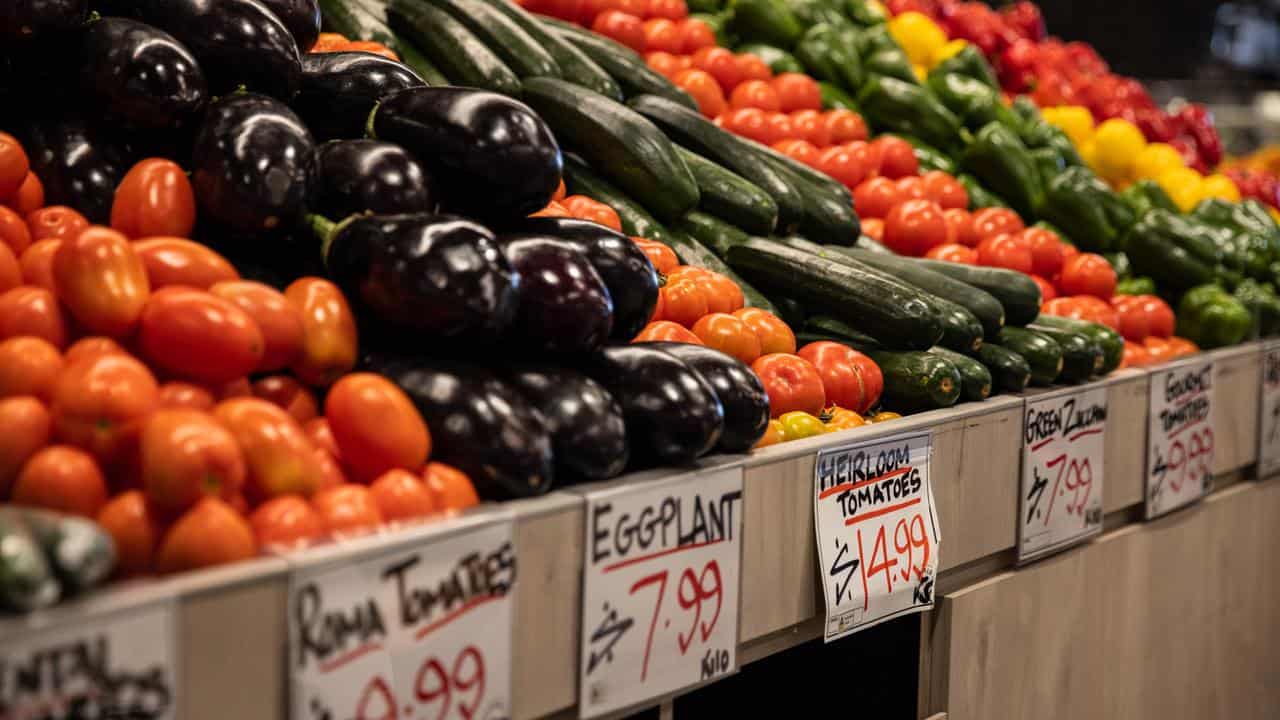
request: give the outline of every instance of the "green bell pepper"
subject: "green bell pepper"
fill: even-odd
[[[870,75],[857,96],[857,103],[867,121],[879,130],[913,135],[938,148],[948,152],[955,149],[959,141],[960,120],[922,87],[894,78]]]
[[[1246,338],[1253,329],[1253,316],[1243,303],[1218,285],[1210,284],[1192,288],[1182,298],[1178,306],[1177,317],[1177,334],[1190,340],[1202,348],[1207,349],[1237,344]]]
[[[724,3],[720,0],[687,0],[686,5],[690,13],[717,13],[724,9]]]
[[[1011,110],[1023,120],[1024,124],[1028,125],[1044,121],[1038,107],[1032,99],[1027,95],[1020,95],[1015,98],[1011,104]]]
[[[1056,226],[1044,220],[1038,220],[1032,226],[1048,230],[1059,236],[1060,240],[1074,247],[1074,243],[1070,240],[1069,236]]]
[[[1009,207],[1008,203],[999,196],[986,188],[974,176],[964,173],[956,176],[958,181],[965,187],[969,200],[968,210],[973,211],[989,207]]]
[[[937,170],[945,172],[954,176],[957,170],[957,165],[950,157],[916,137],[907,135],[899,136],[912,145],[920,168],[922,172]]]
[[[1055,178],[1065,170],[1066,164],[1058,153],[1053,148],[1038,148],[1029,150],[1029,154],[1035,162],[1042,185],[1047,186]]]
[[[1086,251],[1103,252],[1124,249],[1121,239],[1124,233],[1136,220],[1131,210],[1108,186],[1087,168],[1075,166],[1065,169],[1047,184],[1043,202],[1039,209],[1039,217],[1052,223],[1067,232],[1075,245]]]
[[[1260,336],[1268,337],[1280,334],[1280,299],[1270,285],[1247,279],[1238,284],[1232,295],[1251,311],[1254,321],[1254,325]]]
[[[811,26],[803,35],[794,50],[796,58],[818,79],[848,90],[855,90],[863,85],[863,72],[860,58],[841,43],[836,30],[831,24],[820,23]]]
[[[809,27],[819,24],[829,24],[835,26],[852,25],[846,17],[837,3],[826,0],[784,0],[787,6],[804,27]]]
[[[927,86],[947,108],[961,118],[967,128],[976,130],[992,122],[998,122],[1016,132],[1020,124],[1019,119],[1001,101],[998,92],[980,81],[971,77],[955,73],[941,73],[935,70],[927,78]]]
[[[1267,242],[1269,262],[1280,260],[1280,227],[1274,221],[1260,202],[1250,199],[1237,203],[1233,203],[1217,198],[1210,198],[1199,203],[1190,215],[1209,225],[1250,233],[1263,238]]]
[[[1190,225],[1179,214],[1157,209],[1149,212],[1126,233],[1123,243],[1135,273],[1152,277],[1162,290],[1176,292],[1224,278],[1220,252],[1212,240],[1201,236],[1196,228]]]
[[[866,27],[886,23],[888,18],[881,5],[873,6],[863,0],[843,0],[844,15],[858,25]]]
[[[1144,179],[1136,182],[1121,192],[1121,197],[1130,207],[1138,218],[1145,216],[1148,212],[1154,209],[1160,209],[1175,213],[1180,211],[1162,188],[1152,180]]]
[[[913,85],[920,85],[919,80],[914,73],[910,61],[903,50],[895,48],[878,50],[865,57],[863,64],[865,72],[871,75],[877,75],[894,78]]]
[[[1152,295],[1156,293],[1156,286],[1155,282],[1152,278],[1145,276],[1137,276],[1122,279],[1118,281],[1115,291],[1116,294],[1125,295]]]
[[[805,72],[804,66],[790,52],[774,46],[762,43],[747,43],[736,48],[736,52],[755,55],[768,65],[774,74],[779,74],[787,72],[801,73]]]
[[[1126,252],[1122,252],[1106,253],[1104,257],[1112,267],[1116,273],[1118,279],[1124,279],[1130,277],[1133,272],[1131,263]]]
[[[1011,206],[1025,218],[1031,218],[1044,201],[1044,188],[1036,162],[1012,130],[997,122],[990,122],[977,132],[972,143],[966,148],[961,159],[961,167],[1009,201]]]
[[[729,10],[723,10],[715,13],[691,13],[690,18],[699,20],[711,27],[716,36],[718,45],[722,47],[732,47],[738,44],[738,39],[736,33],[730,26],[734,14]]]
[[[978,80],[994,90],[999,91],[1000,85],[991,66],[977,48],[971,44],[967,44],[961,51],[943,61],[934,67],[931,73],[952,74],[958,74]]]
[[[823,110],[838,109],[842,109],[851,110],[856,112],[858,109],[855,101],[847,92],[833,84],[824,82],[819,82],[822,106]]]
[[[890,33],[886,24],[879,24],[862,29],[852,36],[857,53],[865,60],[870,55],[879,50],[892,49],[900,50],[902,49]]]
[[[793,47],[803,34],[803,26],[783,0],[731,0],[730,7],[732,14],[729,29],[740,37],[747,41],[760,42],[783,48]]]

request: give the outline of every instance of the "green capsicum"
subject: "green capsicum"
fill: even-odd
[[[1270,285],[1247,279],[1237,285],[1232,295],[1251,311],[1254,319],[1254,324],[1260,336],[1269,337],[1280,333],[1280,299]]]
[[[1000,90],[1000,86],[991,66],[976,47],[971,44],[967,44],[962,50],[943,61],[933,68],[932,72],[947,74],[953,73],[963,75],[978,80],[994,90]]]
[[[1179,303],[1177,314],[1177,334],[1190,340],[1202,348],[1207,349],[1236,344],[1248,337],[1253,327],[1253,316],[1241,301],[1216,284],[1208,284],[1195,287],[1186,292]]]
[[[1038,148],[1027,151],[1035,162],[1042,184],[1046,186],[1055,178],[1065,170],[1066,165],[1061,156],[1051,148]]]
[[[818,79],[848,90],[859,88],[863,83],[863,72],[860,58],[841,43],[836,30],[831,24],[819,23],[809,27],[802,36],[794,51],[796,58]]]
[[[1121,295],[1144,295],[1156,293],[1156,286],[1155,282],[1152,278],[1145,276],[1138,276],[1121,279],[1117,282],[1115,293]]]
[[[687,0],[686,5],[690,13],[716,13],[724,9],[724,3],[720,0]]]
[[[1032,99],[1027,95],[1019,95],[1011,103],[1011,110],[1022,119],[1024,123],[1029,125],[1043,120],[1038,107]]]
[[[737,35],[730,25],[733,18],[733,12],[728,9],[713,13],[692,13],[689,18],[699,20],[711,27],[717,39],[717,44],[722,47],[734,47],[738,42]]]
[[[803,26],[783,0],[731,0],[730,9],[732,16],[729,27],[732,32],[747,41],[760,42],[783,48],[793,47],[803,33]]]
[[[865,59],[873,52],[884,49],[902,49],[889,32],[886,24],[879,24],[861,29],[853,38],[857,52]]]
[[[1045,190],[1044,201],[1039,208],[1039,217],[1066,231],[1076,246],[1088,252],[1105,252],[1122,249],[1121,236],[1134,222],[1133,213],[1111,188],[1086,167],[1074,166],[1065,169],[1049,182]]]
[[[896,78],[917,86],[920,82],[915,75],[910,61],[906,54],[889,33],[885,25],[881,24],[861,30],[846,28],[840,30],[842,38],[854,46],[862,60],[864,72],[869,75],[874,74]]]
[[[1266,239],[1270,261],[1280,260],[1280,228],[1269,215],[1263,205],[1256,200],[1250,199],[1237,203],[1233,203],[1217,198],[1210,198],[1199,203],[1190,215],[1212,226],[1228,228],[1241,232],[1248,232]]]
[[[819,82],[822,106],[823,110],[838,109],[842,109],[851,110],[856,112],[858,109],[855,101],[846,91],[830,83],[824,82]]]
[[[826,0],[784,0],[794,16],[806,27],[824,23],[836,26],[851,25],[850,21],[846,18],[837,3]]]
[[[857,24],[866,27],[886,23],[888,19],[882,5],[873,5],[863,0],[843,0],[844,15]]]
[[[957,170],[957,165],[950,157],[916,137],[908,135],[900,135],[901,138],[909,142],[912,146],[920,168],[922,172],[937,170],[945,172],[954,176]]]
[[[1129,229],[1125,236],[1123,243],[1135,273],[1152,277],[1163,290],[1179,291],[1214,281],[1222,276],[1220,251],[1212,241],[1203,237],[1178,214],[1158,209],[1149,212]]]
[[[953,151],[959,142],[959,119],[922,87],[894,78],[870,75],[857,96],[857,103],[867,121],[881,131],[889,131],[914,135],[928,143],[945,151]]]
[[[1165,191],[1155,181],[1148,179],[1144,179],[1136,182],[1121,192],[1121,197],[1130,207],[1138,218],[1145,216],[1148,212],[1154,209],[1160,209],[1176,213],[1180,211]]]
[[[787,72],[804,73],[804,66],[790,52],[774,46],[763,43],[747,43],[736,48],[736,52],[742,54],[752,54],[759,58],[769,66],[773,73],[778,74]]]
[[[1104,257],[1112,267],[1119,279],[1124,279],[1132,276],[1132,266],[1127,254],[1124,252],[1104,253]]]
[[[997,91],[974,78],[956,73],[941,73],[935,70],[928,75],[927,86],[947,108],[960,117],[966,127],[976,130],[992,122],[998,122],[1016,132],[1021,121],[1003,104]]]
[[[1024,217],[1031,218],[1044,201],[1044,188],[1036,162],[1014,132],[998,122],[991,122],[981,128],[964,152],[961,161],[961,168],[973,175],[1009,202],[1012,207]]]
[[[977,178],[966,173],[962,173],[956,176],[958,181],[965,187],[969,200],[968,209],[972,211],[989,207],[1009,207],[1008,203],[996,194],[982,185]]]

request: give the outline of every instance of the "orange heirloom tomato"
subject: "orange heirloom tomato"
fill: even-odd
[[[19,256],[29,247],[32,241],[30,232],[25,221],[19,213],[7,207],[0,206],[0,242],[7,246],[14,255]]]
[[[1151,360],[1149,352],[1142,343],[1126,340],[1124,344],[1122,359],[1120,366],[1121,368],[1136,367],[1141,367],[1148,364]]]
[[[194,227],[196,214],[194,193],[185,171],[171,160],[160,158],[147,158],[132,167],[116,189],[111,210],[111,227],[131,238],[158,236],[188,237]]]
[[[258,497],[269,498],[287,494],[309,496],[320,486],[322,470],[315,457],[315,448],[295,420],[284,410],[267,401],[256,398],[234,398],[220,403],[214,408],[214,415],[231,433],[243,452],[246,463],[248,489]]]
[[[0,200],[5,200],[15,194],[25,179],[30,169],[29,160],[22,146],[13,136],[6,133],[0,132]]]
[[[788,325],[774,314],[760,308],[751,307],[737,310],[731,314],[746,324],[756,335],[760,342],[761,354],[783,353],[794,354],[796,347],[796,342],[794,334]]]
[[[857,413],[865,413],[878,402],[883,386],[883,376],[878,366],[865,355],[847,346],[836,342],[818,341],[807,345],[799,350],[799,356],[811,362],[821,375],[827,403],[851,410]]]
[[[572,217],[597,223],[621,233],[621,221],[616,212],[609,206],[588,197],[580,195],[574,195],[565,198],[561,203]]]
[[[306,51],[314,53],[322,53],[334,51],[338,48],[347,45],[349,41],[346,37],[338,33],[322,32],[319,35],[314,45]]]
[[[58,349],[39,337],[19,336],[0,341],[0,397],[31,395],[45,402],[50,400],[54,383],[63,366],[63,358]]]
[[[334,455],[325,450],[315,447],[314,454],[317,462],[321,469],[321,482],[316,492],[347,483],[348,480]]]
[[[27,286],[21,286],[0,294],[0,338],[5,338],[24,335],[39,337],[59,348],[66,346],[68,333],[61,309],[51,292],[42,288]]]
[[[397,62],[401,60],[399,55],[384,44],[373,41],[351,41],[347,45],[342,51],[359,52],[366,52],[378,55]]]
[[[10,489],[19,472],[30,457],[49,443],[51,432],[51,418],[46,406],[34,397],[21,396],[0,399],[0,427],[4,428],[0,435],[0,502],[9,499]]]
[[[1169,361],[1176,356],[1176,348],[1171,344],[1170,339],[1151,336],[1143,340],[1143,345],[1148,354],[1148,364],[1157,364]]]
[[[331,387],[325,401],[324,413],[344,464],[350,469],[357,480],[369,481],[392,469],[411,469],[421,467],[430,455],[431,438],[428,428],[412,401],[399,387],[382,376],[371,373],[355,373],[344,377]]]
[[[185,409],[159,409],[152,413],[143,424],[140,439],[141,472],[142,488],[149,502],[164,515],[178,515],[206,496],[229,500],[240,493],[245,481],[246,471],[244,457],[234,438],[212,415],[201,411]]]
[[[755,449],[766,447],[780,443],[785,440],[784,429],[780,420],[775,419],[771,419],[764,434],[756,443],[752,448]]]
[[[709,312],[708,292],[696,280],[688,279],[668,280],[668,283],[659,290],[663,296],[664,310],[664,317],[685,327],[690,327]]]
[[[250,316],[263,334],[264,350],[262,356],[254,370],[260,372],[278,370],[286,367],[297,358],[302,349],[303,333],[302,321],[297,310],[287,299],[284,294],[260,282],[233,280],[215,283],[209,289],[210,293],[234,304]]]
[[[1175,357],[1181,357],[1199,352],[1200,348],[1193,342],[1187,339],[1175,335],[1167,339]]]
[[[247,520],[229,504],[215,498],[208,497],[201,500],[176,521],[164,536],[156,556],[156,570],[161,574],[169,574],[245,560],[257,555],[257,546],[252,529]]]
[[[386,472],[373,481],[369,489],[385,521],[408,520],[425,517],[438,511],[435,496],[418,475],[403,469],[394,469]]]
[[[558,183],[558,185],[552,196],[552,202],[558,202],[566,197],[568,191],[562,178]]]
[[[291,365],[294,374],[305,383],[314,386],[327,386],[352,369],[357,361],[357,333],[354,317],[340,289],[332,283],[321,278],[305,277],[297,280],[286,288],[285,296],[299,314],[303,324],[303,339],[301,352]]]
[[[111,537],[116,547],[116,563],[114,577],[131,577],[151,572],[156,546],[159,540],[158,525],[149,508],[142,492],[138,490],[131,490],[112,497],[97,514],[96,521]]]
[[[61,246],[63,240],[56,238],[49,238],[34,242],[21,255],[19,262],[24,284],[39,287],[47,290],[52,293],[56,292],[56,286],[53,276],[53,259],[56,253]]]
[[[761,380],[769,399],[771,416],[776,418],[788,412],[799,411],[816,415],[826,406],[826,399],[822,376],[812,363],[796,355],[774,353],[761,356],[750,366]]]
[[[465,473],[447,464],[433,461],[427,464],[422,472],[424,481],[435,497],[437,506],[443,509],[458,511],[479,504],[479,499],[473,484]]]
[[[53,444],[38,451],[27,460],[13,485],[12,502],[17,505],[27,505],[90,518],[95,517],[107,500],[106,480],[92,456],[77,448]]]
[[[570,213],[561,205],[557,201],[552,201],[542,209],[529,215],[529,217],[572,217]]]
[[[27,224],[33,242],[48,238],[73,239],[90,226],[89,222],[83,215],[71,208],[64,206],[49,206],[37,210],[27,216]]]
[[[761,354],[761,342],[752,329],[739,318],[723,313],[713,313],[705,316],[695,323],[692,330],[703,342],[707,346],[729,355],[748,365],[755,361]]]
[[[257,368],[264,352],[264,342],[261,330],[250,316],[231,302],[197,289],[174,286],[158,290],[146,304],[141,315],[138,343],[142,355],[161,369],[189,379],[211,384],[224,383],[247,374]]]
[[[141,258],[153,290],[173,285],[181,285],[203,290],[219,282],[239,280],[240,276],[230,262],[205,245],[178,237],[144,237],[133,244],[134,249]]]
[[[209,411],[215,406],[215,400],[213,394],[205,388],[194,384],[181,381],[169,381],[159,386],[159,408],[183,408],[192,410]]]
[[[664,275],[668,274],[679,267],[679,261],[673,250],[665,244],[643,238],[633,237],[632,239],[641,249],[649,259],[656,271]]]
[[[322,519],[312,506],[304,499],[296,495],[286,495],[269,500],[258,507],[248,518],[259,546],[266,547],[270,546],[293,547],[321,538],[324,531]]]
[[[45,195],[43,185],[36,174],[32,172],[28,172],[24,181],[15,194],[10,198],[9,203],[16,212],[24,218],[31,213],[45,206]]]
[[[275,375],[257,379],[251,386],[253,396],[266,400],[285,410],[301,425],[315,419],[319,413],[317,401],[310,391],[295,379],[286,375]]]
[[[106,354],[77,361],[66,365],[54,384],[51,406],[54,433],[62,441],[87,450],[109,467],[122,459],[136,446],[138,434],[145,419],[159,404],[159,391],[156,381],[149,369],[133,357],[122,354]]]
[[[701,345],[704,344],[700,338],[689,330],[677,323],[666,320],[662,320],[649,323],[631,342],[656,342],[667,341]]]
[[[382,524],[384,519],[369,488],[363,485],[353,484],[344,484],[319,492],[312,500],[312,504],[321,518],[326,531],[334,535],[357,534],[372,531]]]
[[[745,307],[745,298],[738,284],[725,275],[711,271],[707,271],[705,276],[697,280],[707,291],[708,305],[708,312],[721,313],[730,313]]]
[[[116,337],[128,336],[134,329],[150,294],[150,286],[144,264],[126,237],[112,229],[96,226],[86,230],[73,239],[65,239],[53,258],[53,274],[58,297],[76,319],[91,332]]]

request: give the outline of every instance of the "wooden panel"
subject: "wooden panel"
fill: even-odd
[[[1257,458],[1257,419],[1260,385],[1260,367],[1261,357],[1258,344],[1215,352],[1215,394],[1213,408],[1215,427],[1215,451],[1214,474],[1219,475],[1254,464]]]
[[[814,616],[817,610],[821,591],[817,584],[812,492],[815,453],[745,469],[744,475],[743,548],[740,611],[739,642],[743,643],[796,624]]]
[[[1104,515],[1129,506],[1142,503],[1144,499],[1145,432],[1148,408],[1149,375],[1141,370],[1124,370],[1119,373],[1124,378],[1115,380],[1108,386],[1108,430],[1105,441],[1105,475],[1103,499]]]

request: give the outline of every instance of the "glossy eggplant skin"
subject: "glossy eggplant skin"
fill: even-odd
[[[397,145],[373,140],[333,140],[322,144],[316,149],[316,172],[312,186],[311,206],[313,211],[327,217],[346,217],[367,212],[378,214],[397,214],[434,212],[436,204],[432,181],[417,161]]]
[[[400,90],[427,85],[424,80],[405,65],[381,56],[364,52],[311,53],[303,56],[301,81],[298,93],[289,104],[304,119],[317,140],[363,138],[370,112],[379,101]]]
[[[44,186],[46,205],[67,205],[79,211],[92,223],[108,224],[116,188],[134,159],[118,139],[91,128],[82,120],[71,118],[53,120],[43,119],[31,122],[23,139],[31,167]]]
[[[425,332],[435,337],[460,337],[481,340],[495,340],[511,323],[517,311],[521,278],[499,248],[496,238],[488,229],[472,221],[451,215],[410,214],[357,216],[341,223],[326,245],[325,262],[330,275],[360,310],[363,316],[392,329]]]
[[[153,129],[174,129],[190,124],[207,101],[207,88],[203,71],[189,50],[168,33],[132,19],[109,17],[92,23],[84,34],[81,88],[111,120],[134,128]]]
[[[301,74],[301,55],[295,39],[283,22],[260,0],[100,0],[104,14],[119,15],[136,19],[170,33],[189,49],[204,70],[210,91],[216,96],[232,92],[242,85],[249,91],[288,100],[297,90]]]
[[[400,144],[421,161],[439,182],[445,209],[487,221],[516,220],[547,206],[560,181],[563,160],[559,146],[546,123],[527,105],[496,93],[461,87],[422,87],[403,90],[384,99],[372,116],[370,136]]]
[[[557,354],[596,351],[607,341],[612,325],[613,304],[608,289],[583,252],[575,245],[553,237],[513,233],[499,238],[503,253],[521,277],[519,308],[507,336],[525,350]]]
[[[547,492],[553,484],[553,462],[551,437],[541,416],[516,388],[489,372],[463,363],[417,359],[395,359],[372,362],[370,369],[387,376],[409,396],[431,429],[433,444],[432,459],[457,467],[469,476],[482,498],[493,500],[529,497]]]
[[[587,359],[582,369],[611,393],[622,407],[632,456],[637,460],[662,464],[680,464],[690,462],[714,449],[723,431],[724,412],[713,387],[688,365],[674,356],[645,342],[608,347]]]
[[[613,327],[610,335],[611,339],[625,342],[635,337],[647,324],[657,302],[661,279],[646,255],[630,238],[600,224],[575,218],[535,217],[521,223],[520,228],[523,232],[543,234],[556,237],[579,246],[606,284],[613,302]]]
[[[210,106],[195,141],[190,168],[195,192],[201,207],[211,218],[242,232],[263,233],[294,225],[304,213],[315,162],[315,147],[311,136],[302,120],[281,102],[266,96],[249,93],[238,93],[221,98]]]
[[[18,38],[35,37],[50,31],[56,32],[70,30],[80,25],[87,19],[89,10],[89,0],[4,0],[0,5],[0,37]]]
[[[746,453],[765,434],[770,418],[770,408],[767,394],[760,380],[748,366],[735,358],[707,346],[672,342],[657,342],[650,345],[674,356],[688,365],[712,386],[724,410],[724,430],[717,445],[717,451],[733,453]]]
[[[624,419],[621,407],[602,385],[580,373],[561,367],[540,366],[521,368],[508,373],[508,379],[541,414],[551,435],[557,484],[562,485],[578,481],[598,481],[615,477],[625,469],[629,457]]]
[[[286,27],[291,33],[300,52],[305,53],[316,43],[321,29],[321,10],[316,0],[260,0]]]

